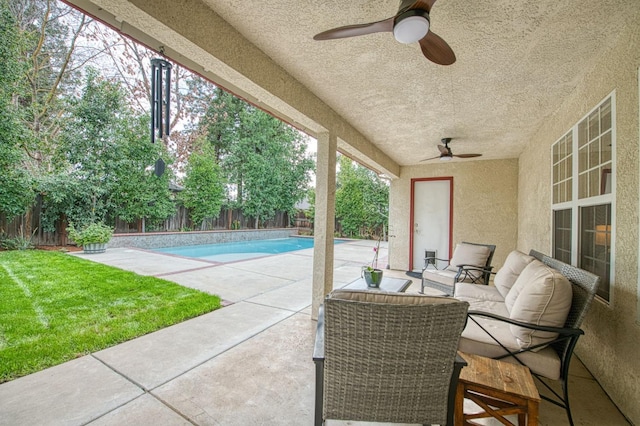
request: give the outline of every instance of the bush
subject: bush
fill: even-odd
[[[0,236],[0,248],[7,250],[27,250],[35,248],[30,238],[27,238],[23,236],[19,236],[11,238],[5,237]]]
[[[72,222],[67,229],[70,238],[80,246],[85,246],[86,244],[97,243],[105,243],[109,242],[113,234],[113,229],[102,223],[93,223],[89,225],[81,230],[76,230]]]

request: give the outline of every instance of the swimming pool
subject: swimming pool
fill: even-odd
[[[313,248],[314,242],[312,238],[289,237],[291,238],[285,238],[247,241],[201,245],[162,248],[154,249],[154,251],[169,254],[218,262],[229,262],[249,259],[263,256]],[[346,241],[334,240],[335,245]]]

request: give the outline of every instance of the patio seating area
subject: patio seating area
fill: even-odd
[[[311,425],[314,420],[315,367],[312,358],[317,323],[310,319],[311,309],[313,249],[221,265],[134,249],[119,248],[97,255],[75,254],[92,260],[147,275],[159,276],[183,285],[220,295],[229,305],[219,310],[73,361],[0,385],[0,425],[38,425],[42,424],[101,425],[152,424],[157,425]],[[583,425],[624,425],[629,424],[577,358],[573,360],[569,376],[574,422]],[[355,241],[335,246],[334,287],[343,287],[360,277],[361,266],[370,261],[375,241]],[[565,411],[544,401],[540,405],[540,425],[568,425]],[[408,278],[403,271],[385,270],[385,277]],[[419,293],[421,280],[415,278],[406,293]],[[380,265],[386,264],[386,244],[380,255]],[[354,424],[350,422],[327,421],[329,425]],[[498,424],[492,420],[486,420],[486,424]],[[436,296],[438,291],[426,289]]]

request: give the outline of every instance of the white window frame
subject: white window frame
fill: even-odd
[[[609,294],[609,301],[597,295],[596,299],[612,307],[614,302],[615,252],[616,218],[616,147],[617,143],[616,126],[617,119],[616,114],[616,94],[614,90],[604,98],[586,114],[575,123],[570,130],[566,132],[555,142],[551,146],[552,167],[551,172],[551,214],[552,232],[556,232],[553,224],[555,210],[571,209],[572,224],[571,229],[571,264],[578,265],[579,258],[579,247],[581,226],[580,221],[580,208],[603,204],[611,204],[611,242],[610,247],[611,255],[610,259]],[[609,98],[611,103],[611,140],[612,144],[611,161],[611,190],[610,194],[604,194],[582,199],[579,198],[579,174],[578,125],[600,107]],[[568,132],[572,132],[573,138],[572,179],[572,200],[554,204],[553,195],[553,186],[554,182],[553,171],[553,149],[555,145],[565,138]],[[639,279],[639,298],[640,296],[640,277]],[[553,254],[553,237],[551,250]],[[640,80],[640,69],[639,71],[639,82]],[[640,300],[638,304],[640,310]],[[640,321],[640,314],[638,320]]]

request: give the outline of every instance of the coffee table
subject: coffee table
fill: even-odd
[[[360,278],[350,283],[344,287],[344,289],[357,290],[385,291],[388,292],[403,292],[411,285],[411,280],[394,278],[383,277],[379,288],[368,287],[364,279],[365,278]]]
[[[528,367],[520,365],[460,352],[461,356],[467,361],[468,365],[461,370],[456,393],[454,424],[458,426],[473,424],[469,421],[475,419],[493,417],[505,425],[514,425],[503,416],[518,414],[518,426],[537,426],[540,397]],[[485,411],[473,414],[465,414],[463,409],[465,398],[470,399]]]

